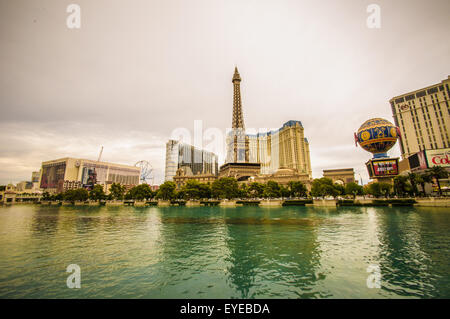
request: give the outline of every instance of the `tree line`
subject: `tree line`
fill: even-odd
[[[242,198],[240,199],[257,198],[284,198],[288,197],[303,198],[311,196],[341,195],[346,194],[355,195],[362,194],[362,187],[354,183],[349,183],[345,187],[332,183],[331,179],[320,179],[320,183],[315,179],[312,191],[309,193],[305,184],[299,181],[291,181],[285,186],[280,184],[275,181],[269,181],[266,183],[252,182],[248,184],[239,184],[235,178],[229,177],[224,177],[216,180],[212,183],[202,183],[195,180],[189,180],[178,191],[175,182],[169,181],[162,184],[157,191],[152,191],[148,184],[143,184],[135,186],[127,191],[123,185],[116,183],[111,184],[108,196],[101,185],[96,185],[89,191],[83,188],[66,191],[62,193],[52,195],[47,192],[43,193],[43,200],[87,201],[88,199],[93,200],[150,200],[155,199],[170,200],[231,199]]]
[[[399,197],[410,196],[414,196],[421,195],[425,196],[425,185],[431,183],[435,180],[437,185],[438,191],[439,196],[442,196],[442,191],[439,179],[448,178],[449,174],[445,168],[439,166],[435,166],[425,171],[426,172],[422,174],[413,173],[409,173],[406,175],[400,175],[394,178],[393,193]]]
[[[396,196],[400,197],[411,196],[416,196],[424,192],[425,184],[431,183],[433,179],[445,178],[449,176],[446,170],[440,167],[434,167],[421,175],[413,173],[403,176],[394,177],[394,184],[378,182],[363,186],[353,182],[342,185],[335,183],[330,179],[325,177],[312,180],[311,190],[309,192],[305,184],[299,181],[291,181],[285,186],[273,181],[269,181],[265,183],[254,182],[239,185],[236,179],[232,177],[219,178],[212,183],[204,183],[194,180],[189,180],[178,191],[175,182],[168,181],[160,185],[158,191],[153,191],[148,184],[140,184],[126,191],[123,185],[116,183],[111,184],[108,196],[101,185],[96,185],[89,191],[83,188],[71,190],[58,194],[52,195],[48,193],[43,193],[43,200],[85,201],[89,199],[94,200],[145,200],[160,199],[164,200],[215,199],[282,198],[329,197],[347,196],[355,198],[359,195],[371,195],[375,197],[383,197]],[[438,181],[439,195],[443,194]],[[417,186],[421,186],[420,192]]]
[[[149,200],[154,199],[171,200],[208,199],[212,198],[219,199],[248,198],[305,197],[309,194],[306,187],[303,183],[296,181],[292,181],[286,186],[281,185],[274,181],[269,181],[266,183],[253,182],[248,185],[245,184],[239,185],[236,179],[231,177],[224,177],[216,180],[212,183],[205,184],[194,180],[190,180],[178,191],[175,182],[169,181],[162,184],[157,191],[152,191],[148,184],[140,184],[126,191],[125,187],[118,183],[113,183],[109,190],[109,194],[106,195],[101,185],[96,185],[89,191],[83,188],[71,190],[56,194],[43,193],[43,200],[87,201],[88,199],[93,200]]]

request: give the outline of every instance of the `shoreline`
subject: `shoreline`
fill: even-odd
[[[190,207],[215,206],[224,207],[256,206],[263,207],[283,207],[296,206],[319,207],[325,207],[329,208],[336,207],[396,207],[400,206],[421,207],[450,207],[450,198],[416,198],[394,199],[378,199],[346,199],[342,200],[334,199],[269,199],[223,200],[174,200],[170,201],[166,200],[127,200],[95,201],[91,200],[85,201],[17,201],[6,203],[0,203],[5,206],[19,204],[30,204],[48,206],[123,206],[146,207],[152,206],[163,207],[173,207],[177,206]]]

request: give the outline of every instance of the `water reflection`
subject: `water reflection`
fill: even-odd
[[[219,207],[141,207],[50,207],[27,205],[0,207],[0,297],[5,298],[277,298],[336,298],[449,297],[450,288],[450,216],[447,211],[431,208],[363,208],[355,207],[328,209],[305,207],[272,208],[246,207],[223,209]],[[66,266],[73,263],[80,265],[82,272],[82,290],[75,292],[65,287]],[[370,289],[366,286],[367,268],[371,264],[381,265],[383,289]]]
[[[161,263],[158,267],[158,283],[167,287],[166,292],[160,298],[171,298],[191,296],[198,298],[206,298],[211,297],[211,293],[216,297],[220,297],[224,292],[221,288],[225,279],[225,267],[224,255],[228,254],[223,239],[225,234],[223,221],[217,209],[211,209],[207,207],[195,209],[179,207],[175,210],[165,208],[161,210],[160,240],[161,244]]]
[[[449,249],[448,230],[448,214],[434,214],[430,216],[430,209],[424,209],[419,215],[410,208],[394,208],[379,214],[380,228],[380,240],[382,249],[379,257],[383,279],[383,289],[401,296],[432,297],[448,297],[448,281]],[[447,288],[443,290],[445,284]]]
[[[48,208],[50,207],[37,206],[32,217],[31,226],[31,232],[33,236],[46,236],[53,235],[57,232],[59,218],[58,217],[60,208],[59,206]]]
[[[322,274],[316,275],[319,264],[320,256],[317,248],[318,246],[314,220],[296,217],[292,218],[292,211],[284,210],[267,210],[260,219],[256,217],[248,218],[226,218],[226,224],[227,234],[226,243],[230,253],[227,259],[230,265],[228,269],[231,283],[239,293],[238,298],[288,297],[312,297],[320,295],[313,288],[316,281],[322,279]],[[287,215],[291,215],[290,219],[285,219]],[[285,213],[280,216],[281,212]]]

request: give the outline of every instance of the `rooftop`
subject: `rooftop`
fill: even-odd
[[[260,132],[256,134],[247,134],[248,136],[253,137],[266,136],[274,134],[287,127],[293,127],[297,125],[297,124],[301,127],[303,128],[301,121],[293,120],[289,120],[282,125],[282,127],[276,130],[272,131],[264,132]],[[307,142],[306,138],[305,141]]]

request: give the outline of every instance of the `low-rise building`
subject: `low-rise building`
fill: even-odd
[[[291,168],[282,167],[274,173],[270,174],[260,174],[250,178],[249,181],[250,182],[266,183],[269,181],[274,181],[281,185],[287,186],[290,181],[299,181],[305,184],[309,191],[311,187],[312,180],[308,172],[299,172],[297,169]]]
[[[209,173],[205,173],[193,174],[186,173],[186,168],[179,168],[176,173],[177,174],[173,177],[173,181],[176,185],[178,190],[182,188],[189,180],[194,180],[206,184],[214,182],[217,178],[217,176],[213,174]]]
[[[323,170],[323,177],[331,179],[333,182],[341,185],[345,185],[352,182],[355,182],[354,172],[354,168],[345,168],[341,169],[331,169]]]
[[[72,189],[84,187],[89,188],[96,184],[102,185],[107,192],[108,186],[113,183],[119,183],[126,186],[134,186],[139,184],[140,168],[134,166],[74,158],[69,157],[48,161],[42,162],[41,173],[39,181],[40,188],[44,191],[53,193],[57,193]]]

